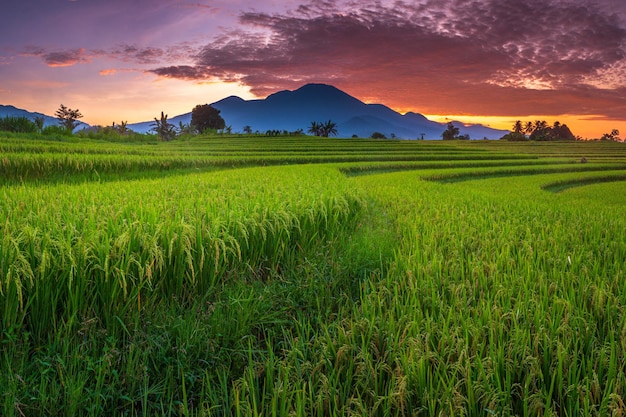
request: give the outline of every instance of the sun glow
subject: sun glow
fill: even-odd
[[[511,130],[516,120],[527,121],[546,120],[550,126],[556,121],[568,126],[574,135],[586,139],[593,139],[601,136],[597,132],[609,132],[613,129],[618,129],[621,133],[622,137],[626,136],[626,121],[622,121],[608,120],[602,116],[584,115],[539,115],[517,116],[488,116],[466,115],[447,115],[425,114],[428,119],[442,123],[446,123],[452,121],[456,121],[468,124],[481,124],[496,129]]]

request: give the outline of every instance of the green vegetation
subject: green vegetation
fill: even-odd
[[[316,136],[325,137],[337,136],[337,127],[336,123],[331,120],[329,120],[325,122],[319,122],[313,121],[309,127],[308,132]]]
[[[20,133],[33,133],[37,132],[37,126],[34,122],[27,118],[22,116],[17,117],[9,116],[5,116],[4,118],[0,118],[0,131]]]
[[[78,109],[71,109],[61,104],[59,108],[55,113],[55,115],[59,121],[59,124],[65,128],[68,132],[72,132],[78,124],[78,119],[82,118],[83,116]]]
[[[161,140],[166,141],[171,141],[176,137],[176,133],[175,126],[168,121],[168,115],[164,114],[162,111],[160,118],[154,118],[154,122],[151,129]]]
[[[460,131],[458,127],[454,126],[452,122],[448,122],[446,129],[442,134],[442,139],[445,140],[468,140],[470,139],[469,135],[459,135]]]
[[[192,111],[191,120],[191,126],[198,132],[217,131],[225,128],[226,127],[224,119],[220,116],[220,111],[207,104],[195,106]]]
[[[201,135],[164,142],[148,136],[138,137],[112,130],[79,137],[0,133],[0,415],[5,416],[289,416],[442,416],[623,416],[626,381],[626,216],[626,144],[614,142],[402,141],[393,140]]]

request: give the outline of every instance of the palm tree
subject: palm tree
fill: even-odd
[[[326,137],[333,136],[337,135],[336,123],[335,123],[330,120],[328,120],[328,121],[322,124],[321,125],[321,136]]]
[[[520,134],[524,131],[524,128],[521,121],[520,120],[516,120],[513,126],[513,132],[519,135]]]
[[[321,135],[321,131],[322,125],[317,122],[313,121],[310,126],[308,130],[308,132],[316,136],[320,136]]]
[[[537,120],[536,122],[535,120],[535,126],[534,130],[537,131],[542,131],[546,129],[547,129],[548,125],[546,121]]]
[[[530,134],[533,132],[534,128],[533,122],[531,121],[529,121],[524,124],[524,131],[526,134]]]
[[[534,124],[534,129],[530,136],[530,140],[550,140],[550,134],[548,124],[546,121],[537,120]]]

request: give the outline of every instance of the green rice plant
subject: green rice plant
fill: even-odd
[[[572,392],[580,389],[582,381],[599,378],[600,386],[611,386],[624,378],[624,363],[613,362],[615,371],[598,373],[597,369],[609,369],[597,364],[590,367],[585,359],[604,357],[603,346],[616,346],[612,336],[620,326],[606,325],[618,321],[616,303],[621,292],[618,288],[601,293],[599,309],[588,310],[581,297],[588,285],[612,282],[626,270],[620,254],[625,243],[624,229],[600,213],[608,211],[597,200],[593,207],[564,205],[541,193],[539,185],[549,177],[544,175],[532,181],[515,177],[482,180],[470,187],[464,184],[430,185],[418,181],[407,187],[407,174],[392,174],[368,179],[368,189],[372,190],[397,213],[406,237],[398,253],[396,274],[390,274],[385,282],[376,282],[364,293],[358,317],[381,317],[389,331],[411,313],[413,325],[401,333],[409,337],[426,335],[442,371],[421,371],[409,380],[417,384],[444,377],[439,388],[409,384],[409,392],[431,392],[421,400],[432,410],[447,410],[454,414],[484,410],[507,414],[531,414],[552,412],[574,414],[585,407]],[[590,404],[602,409],[607,397],[595,396]],[[362,309],[382,302],[384,306],[367,313]],[[456,382],[453,391],[445,390],[447,378]],[[614,242],[614,249],[607,251],[606,242]],[[611,236],[595,237],[600,230]],[[517,386],[526,388],[515,395]]]
[[[626,239],[623,217],[618,215],[626,197],[621,182],[588,184],[554,193],[543,190],[549,184],[620,175],[625,156],[619,147],[599,144],[426,143],[391,141],[284,138],[202,137],[159,145],[39,140],[28,142],[18,136],[0,139],[8,180],[0,189],[0,403],[2,415],[350,415],[620,415],[626,376],[623,312]],[[465,181],[435,182],[423,178],[459,176]],[[580,172],[577,154],[593,155]],[[292,164],[307,164],[234,169],[241,166]],[[371,175],[345,177],[350,172],[366,172]]]

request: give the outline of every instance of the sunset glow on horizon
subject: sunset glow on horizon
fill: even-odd
[[[162,111],[171,116],[189,112],[195,105],[214,102],[233,94],[245,99],[262,98],[281,90],[294,90],[307,83],[330,84],[367,103],[381,103],[403,113],[413,111],[439,122],[455,120],[509,130],[515,120],[561,122],[582,138],[596,138],[616,128],[626,137],[626,2],[611,0],[502,0],[339,1],[259,0],[253,3],[223,0],[197,2],[183,0],[147,1],[33,0],[6,4],[0,17],[0,103],[52,115],[61,103],[80,110],[88,124],[110,125],[114,121],[142,122],[151,120]]]

